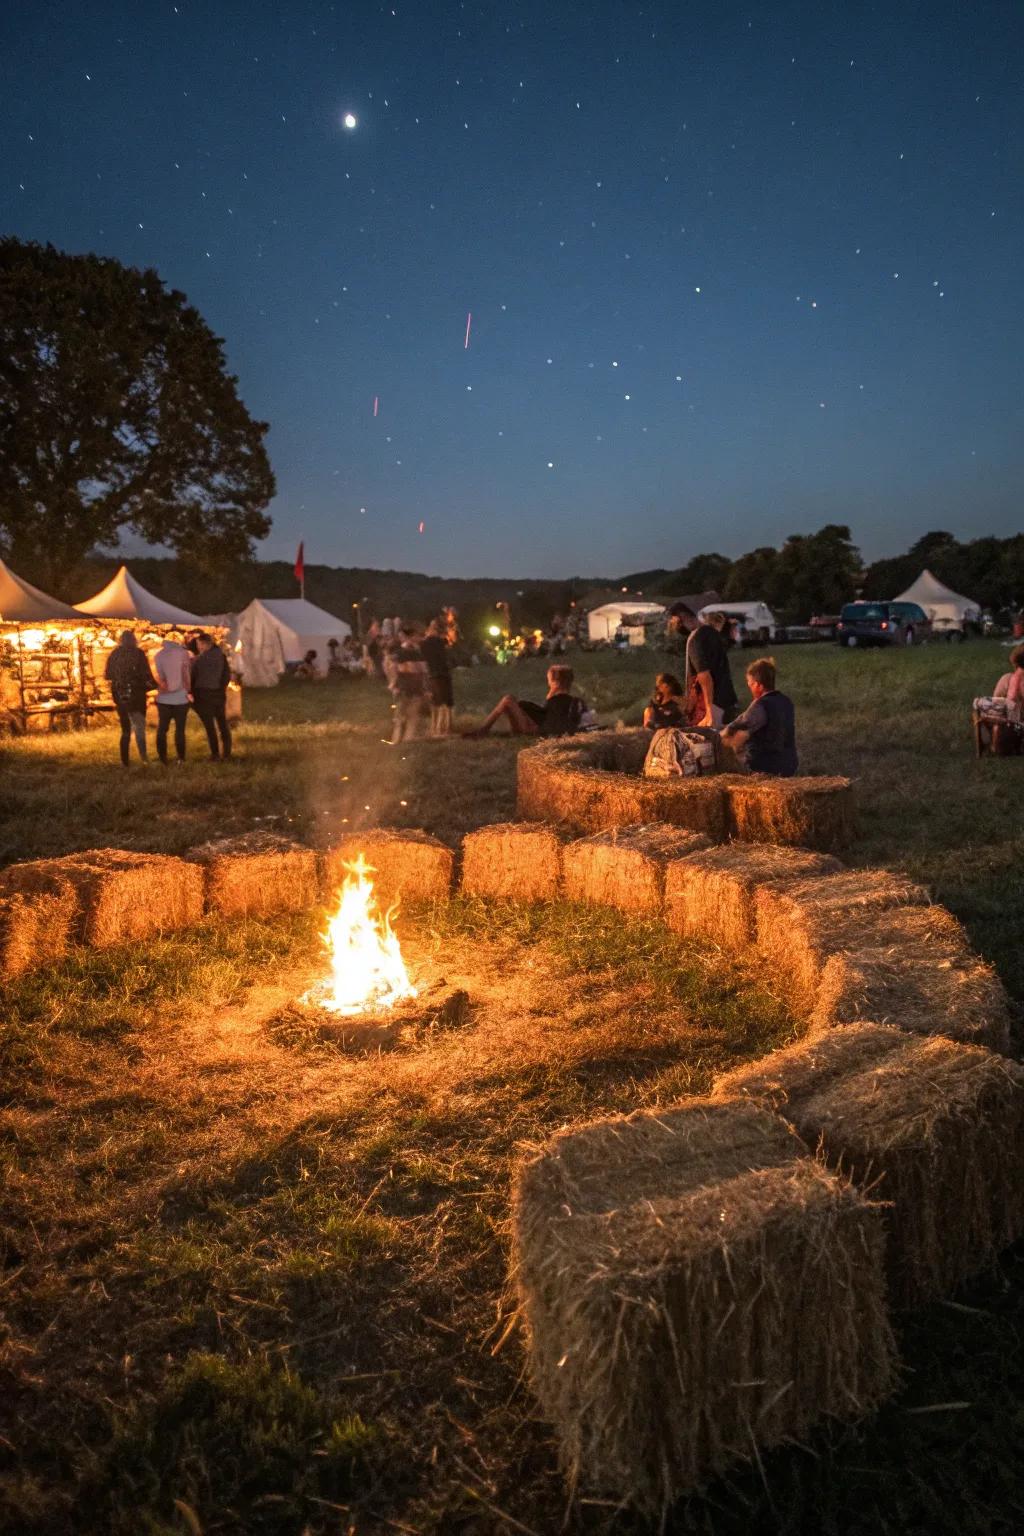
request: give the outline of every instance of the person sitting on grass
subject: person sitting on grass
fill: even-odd
[[[776,665],[773,658],[761,658],[751,663],[746,672],[746,677],[753,701],[744,713],[722,730],[721,738],[735,749],[750,771],[786,777],[796,775],[798,764],[795,736],[795,714],[792,700],[776,689]]]
[[[683,728],[686,724],[685,706],[686,702],[682,684],[674,674],[662,673],[657,676],[651,700],[644,710],[643,727],[652,730],[667,728]]]
[[[477,739],[486,735],[502,717],[508,721],[510,733],[514,735],[553,737],[574,734],[582,728],[586,711],[585,701],[571,692],[574,677],[573,668],[562,664],[550,666],[547,673],[548,692],[543,705],[505,695],[493,709],[481,727],[463,734]]]
[[[296,666],[293,675],[296,679],[309,680],[321,680],[323,675],[318,665],[318,652],[314,649],[308,649],[303,658]]]

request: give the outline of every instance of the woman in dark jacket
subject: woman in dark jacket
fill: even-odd
[[[134,734],[140,760],[145,763],[148,759],[145,728],[146,696],[149,691],[158,689],[159,685],[152,672],[146,655],[138,646],[134,631],[125,631],[108,658],[105,671],[121,727],[120,752],[122,764],[128,767],[131,735]]]

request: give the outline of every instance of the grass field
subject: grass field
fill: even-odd
[[[558,1532],[566,1507],[547,1429],[535,1420],[504,1284],[509,1167],[520,1150],[564,1124],[705,1090],[716,1071],[792,1038],[794,1025],[754,971],[697,946],[667,945],[661,929],[563,907],[532,913],[459,901],[398,920],[413,964],[468,988],[475,1002],[472,1026],[365,1055],[267,1022],[317,964],[316,919],[217,925],[147,947],[88,954],[8,989],[1,1009],[3,1237],[0,1246],[0,1529],[13,1533],[423,1533]],[[473,826],[514,814],[514,743],[495,739],[387,748],[387,697],[371,685],[340,683],[248,694],[235,764],[211,766],[190,726],[195,759],[182,769],[121,769],[110,732],[15,742],[0,748],[0,860],[102,845],[181,851],[207,837],[264,825],[319,842],[363,824],[421,825],[452,842]],[[1023,1523],[1024,1254],[1013,1253],[967,1293],[908,1320],[900,1331],[907,1376],[903,1394],[870,1424],[823,1434],[810,1450],[780,1453],[678,1509],[673,1531],[721,1533],[1011,1532]],[[804,768],[855,776],[862,810],[854,861],[903,869],[932,886],[1019,999],[1023,760],[973,760],[969,702],[1004,670],[1005,650],[984,643],[895,654],[795,648],[781,653],[784,684],[797,701]],[[581,657],[578,684],[605,719],[635,719],[652,677],[647,658]],[[457,697],[468,724],[500,690],[538,697],[541,665],[458,674]],[[633,1532],[632,1520],[598,1504],[581,1504],[569,1521],[577,1532]]]

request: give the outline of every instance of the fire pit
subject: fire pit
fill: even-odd
[[[344,1050],[364,1051],[412,1044],[437,1031],[459,1027],[469,1019],[469,997],[465,990],[449,986],[444,977],[426,974],[414,977],[405,961],[393,923],[398,907],[381,912],[371,878],[373,870],[361,853],[346,869],[334,912],[328,917],[323,937],[327,972],[297,999],[276,1010],[265,1022],[275,1036],[296,1042],[317,1043]]]

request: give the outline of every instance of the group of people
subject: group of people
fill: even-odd
[[[148,694],[155,691],[157,712],[156,751],[161,764],[168,765],[168,737],[173,726],[175,759],[183,763],[186,755],[186,722],[190,707],[197,714],[206,731],[211,758],[218,761],[230,759],[233,739],[226,715],[227,690],[231,677],[230,666],[222,649],[208,633],[196,630],[184,638],[178,633],[170,633],[150,662],[132,630],[125,630],[108,658],[105,671],[120,724],[120,755],[122,764],[129,766],[131,741],[134,736],[140,762],[148,762],[146,715]]]
[[[396,637],[392,637],[381,651],[381,669],[393,698],[394,716],[392,739],[394,744],[415,739],[427,734],[435,740],[450,735],[454,700],[446,621],[442,615],[431,619],[422,631],[410,622],[402,622]]]
[[[679,602],[670,609],[669,630],[686,636],[684,683],[671,673],[659,673],[650,702],[644,712],[643,725],[650,730],[694,727],[718,731],[751,771],[786,777],[796,775],[798,765],[793,702],[777,688],[776,664],[770,657],[753,660],[745,671],[751,702],[741,714],[732,678],[727,647],[721,631],[713,624],[702,622],[688,605]],[[465,734],[482,738],[504,719],[512,733],[527,736],[561,736],[587,729],[595,721],[584,700],[571,692],[575,674],[568,665],[552,665],[547,672],[548,693],[542,704],[505,694],[480,727]]]

